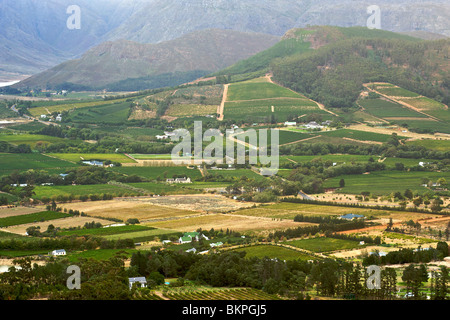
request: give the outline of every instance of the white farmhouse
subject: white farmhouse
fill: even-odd
[[[64,256],[66,255],[66,251],[63,249],[59,249],[57,250],[53,250],[51,253],[52,256]]]
[[[146,286],[147,285],[147,281],[145,277],[137,277],[133,278],[129,278],[129,288],[132,289],[133,285],[136,284],[136,287],[141,288]]]

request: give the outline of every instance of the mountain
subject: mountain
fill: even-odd
[[[119,25],[133,13],[138,6],[132,3],[141,3],[146,1],[120,0],[77,0],[76,4],[81,8],[81,29],[71,30],[67,28],[67,21],[70,16],[67,12],[68,7],[75,2],[71,0],[0,0],[0,21],[2,21],[2,31],[0,35],[0,78],[3,74],[16,73],[29,75],[43,71],[71,58],[77,57],[91,47],[102,42],[105,34]]]
[[[360,93],[364,83],[373,82],[388,82],[436,100],[445,104],[450,104],[450,65],[448,61],[450,49],[450,39],[424,41],[403,35],[388,32],[357,27],[349,28],[328,27],[322,28],[318,27],[316,34],[323,33],[327,39],[334,36],[337,40],[303,54],[287,56],[272,61],[270,67],[276,81],[284,86],[305,94],[312,99],[318,101],[328,107],[348,108],[353,106]],[[316,43],[320,38],[312,37]]]
[[[31,77],[16,85],[18,87],[54,87],[59,85],[68,84],[78,85],[93,88],[102,88],[123,80],[176,73],[192,73],[192,78],[182,78],[184,82],[194,80],[200,76],[226,67],[270,47],[279,41],[279,37],[265,34],[249,33],[227,30],[210,29],[193,32],[177,39],[156,44],[143,44],[126,40],[119,40],[106,42],[87,51],[81,58],[65,62],[51,69]]]
[[[81,30],[67,30],[66,23],[69,16],[66,12],[68,6],[75,3],[71,0],[0,0],[0,20],[3,26],[0,38],[0,76],[14,72],[25,74],[34,74],[67,60],[77,58],[87,50],[104,42],[124,39],[144,43],[156,43],[172,40],[194,31],[215,28],[247,32],[265,33],[280,36],[293,27],[307,27],[308,25],[365,26],[368,18],[367,7],[373,4],[373,1],[335,0],[142,0],[77,0],[76,4],[81,8]],[[425,31],[450,36],[450,3],[446,0],[399,0],[394,2],[389,0],[378,0],[376,4],[381,8],[381,27],[385,30],[400,32]]]
[[[352,27],[348,28],[324,26],[314,26],[306,28],[289,30],[276,45],[234,65],[213,74],[232,76],[233,81],[253,78],[271,72],[276,82],[295,91],[302,93],[328,107],[350,108],[355,106],[355,102],[363,88],[363,83],[374,82],[389,82],[446,104],[450,104],[450,65],[448,61],[448,53],[450,49],[450,38],[431,41],[424,41],[418,38],[398,33],[361,27]]]

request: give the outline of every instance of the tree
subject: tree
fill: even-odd
[[[342,178],[339,182],[339,184],[340,188],[341,188],[345,187],[345,180],[343,179]]]
[[[406,189],[404,193],[404,196],[409,199],[412,199],[413,198],[413,194],[411,190],[410,189]]]
[[[431,207],[430,208],[432,212],[438,212],[442,210],[441,203],[442,202],[438,199],[433,199],[431,203]]]

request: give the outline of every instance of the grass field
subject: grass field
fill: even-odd
[[[261,81],[247,81],[229,85],[227,101],[232,101],[245,100],[264,99],[277,98],[281,97],[292,98],[304,98],[304,96],[282,87],[272,83]]]
[[[166,178],[181,177],[189,177],[193,180],[201,177],[201,173],[197,168],[191,169],[184,167],[116,167],[111,169],[129,176],[136,175],[148,179],[155,180],[159,178],[165,182]]]
[[[130,115],[131,111],[131,103],[126,101],[122,102],[118,102],[117,100],[113,102],[109,102],[109,104],[104,104],[93,107],[89,107],[81,108],[75,110],[69,114],[69,121],[87,123],[123,123],[127,121]]]
[[[395,117],[410,117],[425,118],[426,116],[411,109],[403,106],[397,103],[379,98],[380,99],[361,99],[357,102],[364,108],[366,112],[380,118]]]
[[[96,185],[79,185],[71,186],[73,185],[63,186],[35,186],[34,192],[36,193],[35,198],[40,199],[44,197],[51,198],[56,197],[60,195],[67,196],[74,195],[72,196],[91,195],[112,194],[117,196],[126,194],[131,195],[140,195],[140,193],[126,188],[113,185],[105,184],[98,184]]]
[[[49,157],[38,153],[22,154],[12,154],[0,153],[0,176],[9,174],[16,170],[21,171],[27,171],[33,169],[35,170],[60,171],[62,174],[66,169],[78,166],[72,163],[62,160]]]
[[[314,136],[306,133],[305,133],[286,130],[279,130],[279,144],[281,145],[313,137]],[[236,135],[235,138],[239,140],[249,142],[249,137],[244,134],[240,134],[242,135]],[[272,141],[272,134],[270,130],[268,130],[267,133],[267,144],[270,145]],[[259,134],[257,130],[258,142],[259,145]]]
[[[17,145],[23,144],[28,145],[33,149],[38,145],[48,144],[49,145],[55,143],[61,142],[64,140],[61,138],[43,135],[38,135],[23,133],[16,133],[14,134],[0,134],[0,141],[5,141],[12,144]]]
[[[165,114],[165,115],[173,117],[182,117],[199,116],[214,115],[217,113],[218,105],[214,105],[192,104],[172,104],[168,109]]]
[[[126,225],[128,226],[108,227],[99,228],[91,229],[83,229],[85,228],[80,229],[63,231],[57,234],[61,236],[76,235],[84,235],[105,236],[114,235],[118,234],[131,233],[142,231],[153,230],[153,228],[143,226],[139,225]]]
[[[82,259],[107,260],[116,256],[116,255],[125,256],[128,258],[130,258],[134,252],[138,252],[134,248],[133,250],[129,249],[98,249],[96,250],[90,250],[78,252],[74,252],[68,253],[67,258],[70,262],[76,262]]]
[[[124,233],[112,235],[104,236],[108,240],[131,239],[136,242],[140,242],[151,241],[155,240],[157,238],[161,239],[162,238],[168,239],[172,236],[177,237],[181,236],[181,233],[173,230],[161,229],[149,228],[149,230],[133,232]]]
[[[208,170],[208,173],[213,175],[214,176],[219,177],[221,176],[226,179],[233,178],[237,180],[244,176],[250,179],[253,179],[257,181],[261,181],[265,179],[267,179],[251,170],[247,169],[236,169],[234,170]]]
[[[138,160],[171,160],[172,156],[171,154],[130,154],[130,156]]]
[[[267,257],[272,259],[289,260],[305,260],[303,261],[314,259],[314,257],[301,252],[295,251],[295,250],[283,247],[271,245],[254,245],[256,246],[251,246],[243,248],[235,249],[232,251],[242,252],[246,252],[246,258],[251,258],[255,257],[258,258],[262,258]]]
[[[421,186],[423,177],[435,181],[440,178],[444,178],[448,181],[450,178],[450,173],[446,172],[426,172],[420,171],[414,172],[386,171],[380,172],[373,172],[367,175],[349,175],[336,177],[325,181],[324,186],[326,188],[338,188],[340,179],[345,179],[345,187],[339,189],[339,193],[359,194],[364,191],[372,193],[376,195],[384,195],[399,191],[402,192],[407,189],[422,194],[430,190]]]
[[[8,217],[0,218],[0,226],[5,227],[24,224],[42,221],[46,221],[70,217],[70,215],[60,212],[47,211],[43,212],[39,212],[25,215],[13,216]]]
[[[67,103],[66,101],[62,101],[58,104],[54,106],[55,102],[51,103],[52,104],[48,103],[44,106],[40,106],[35,108],[30,108],[30,112],[32,116],[37,117],[41,115],[56,112],[61,112],[76,109],[89,107],[100,107],[114,103],[111,101],[95,100],[90,101],[85,101],[79,102],[75,101],[72,103]],[[114,102],[123,102],[127,99],[120,99],[118,100],[114,100]]]
[[[239,120],[245,117],[248,121],[252,120],[258,122],[267,121],[271,116],[275,117],[278,122],[286,121],[289,116],[301,116],[307,114],[320,114],[325,117],[329,114],[322,110],[313,102],[309,100],[300,98],[280,98],[278,99],[252,100],[246,101],[229,101],[225,103],[224,115],[225,119]],[[272,105],[273,107],[273,113],[272,110]]]
[[[303,163],[321,159],[323,161],[330,161],[334,163],[355,163],[368,162],[371,157],[376,161],[378,160],[378,156],[358,155],[348,155],[342,154],[344,155],[338,154],[334,155],[330,155],[312,156],[280,156],[280,162],[285,162],[291,160],[298,163]]]
[[[439,151],[446,151],[450,150],[450,140],[414,140],[416,141],[411,141],[407,143],[409,144],[417,146],[422,146],[431,149]]]
[[[321,237],[319,238],[313,238],[309,239],[297,240],[283,242],[283,244],[287,244],[293,246],[310,251],[316,252],[318,253],[334,251],[339,250],[348,250],[360,247],[363,247],[356,241],[337,239],[331,238]]]
[[[135,163],[135,161],[128,157],[123,154],[118,153],[112,154],[90,154],[84,153],[86,154],[74,153],[50,153],[49,156],[68,161],[74,162],[78,162],[82,160],[93,160],[104,161],[109,160],[114,162],[127,163]]]
[[[377,91],[388,96],[403,97],[417,97],[420,95],[400,87],[379,86],[378,88],[377,86]]]
[[[348,138],[363,141],[367,141],[384,142],[389,141],[390,135],[376,133],[365,131],[361,131],[345,129],[337,129],[339,130],[332,131],[320,132],[319,135],[326,137],[331,137]],[[398,137],[401,138],[403,137]]]

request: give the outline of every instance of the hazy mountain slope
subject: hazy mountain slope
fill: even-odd
[[[32,73],[46,69],[70,58],[76,58],[88,49],[105,41],[124,39],[145,43],[155,43],[174,39],[193,31],[211,28],[229,29],[246,32],[258,32],[281,36],[288,30],[294,27],[304,27],[308,25],[365,26],[368,17],[367,6],[375,4],[381,8],[381,27],[386,30],[400,32],[423,31],[450,36],[450,2],[446,0],[429,0],[424,2],[419,0],[379,0],[374,3],[369,0],[357,1],[349,0],[188,0],[79,0],[75,2],[71,0],[0,0],[0,21],[2,21],[2,31],[0,37],[0,77],[5,70]],[[66,11],[67,7],[74,4],[80,6],[82,14],[81,30],[68,30],[66,26],[68,15]]]
[[[355,26],[367,26],[367,20],[370,15],[366,12],[368,7],[375,4],[379,6],[381,11],[381,27],[385,30],[401,32],[421,30],[450,36],[450,3],[445,0],[431,0],[427,1],[413,0],[379,0],[375,2],[368,0],[359,1],[351,0],[242,0],[153,0],[126,20],[118,28],[105,35],[109,39],[117,39],[124,38],[140,42],[155,42],[172,39],[190,31],[207,28],[222,28],[235,30],[260,32],[281,35],[293,27],[305,27],[309,25],[329,25],[346,27]]]
[[[80,84],[92,87],[99,87],[119,81],[131,78],[136,78],[167,73],[195,71],[195,70],[214,71],[224,68],[240,60],[248,57],[273,45],[279,41],[279,37],[262,34],[236,32],[238,31],[212,29],[194,32],[177,39],[157,44],[145,44],[124,40],[120,40],[112,42],[106,42],[89,50],[79,59],[68,61],[53,68],[21,82],[16,86],[44,87],[48,84],[52,86],[64,83]]]
[[[0,18],[2,29],[0,36],[0,74],[10,72],[17,72],[27,74],[33,74],[47,69],[70,58],[73,58],[84,52],[89,48],[102,42],[102,38],[109,30],[113,29],[130,16],[138,6],[130,5],[136,1],[128,0],[79,0],[75,2],[71,0],[0,0]],[[69,6],[75,4],[81,7],[81,30],[68,30],[67,25],[67,20],[70,16],[66,11]],[[137,4],[142,2],[137,0]]]

